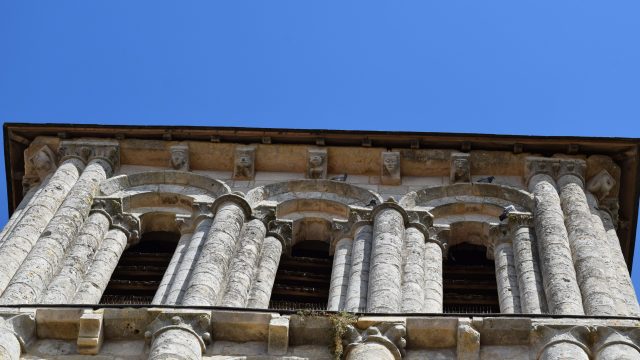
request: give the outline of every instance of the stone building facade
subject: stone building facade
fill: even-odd
[[[270,359],[640,359],[640,310],[629,274],[637,219],[639,146],[638,139],[562,138],[478,135],[178,127],[174,128],[9,124],[4,126],[10,218],[0,235],[0,359],[12,359]]]

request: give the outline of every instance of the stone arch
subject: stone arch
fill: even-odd
[[[382,202],[381,196],[373,191],[362,188],[343,182],[327,180],[294,180],[290,181],[282,182],[267,185],[253,189],[247,193],[246,199],[253,208],[260,205],[273,205],[290,200],[299,199],[318,199],[329,200],[338,203],[349,205],[365,206],[374,199],[378,204]]]
[[[534,205],[533,195],[523,190],[508,186],[495,184],[464,183],[438,187],[425,188],[405,195],[400,201],[400,205],[408,209],[420,209],[429,211],[434,217],[434,224],[443,225],[467,221],[493,223],[498,223],[498,217],[506,206],[514,205],[517,211],[531,212]]]

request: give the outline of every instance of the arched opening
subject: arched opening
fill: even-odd
[[[466,242],[462,242],[449,248],[447,256],[443,264],[443,304],[445,313],[500,313],[496,282],[494,261],[487,257],[487,250],[486,246]]]
[[[179,233],[172,231],[148,231],[143,234],[138,243],[125,250],[120,259],[102,296],[100,304],[150,304],[173,255],[180,237]]]
[[[307,218],[294,223],[293,243],[290,254],[283,254],[276,276],[273,288],[270,305],[271,309],[296,309],[326,310],[328,300],[333,258],[330,254],[330,223],[326,220],[314,218]]]

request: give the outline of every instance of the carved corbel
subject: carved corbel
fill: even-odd
[[[89,310],[85,310],[79,320],[79,327],[77,343],[78,353],[85,355],[94,355],[99,353],[103,340],[104,335],[103,326],[103,313],[101,310],[95,311]]]
[[[307,150],[307,169],[306,174],[307,178],[312,179],[325,179],[327,176],[327,169],[328,157],[326,149],[317,149],[311,148]]]
[[[190,165],[189,148],[187,144],[178,144],[170,147],[170,160],[169,162],[172,169],[179,171],[190,171]]]
[[[206,350],[206,346],[211,343],[212,337],[211,332],[211,315],[207,312],[185,312],[173,313],[161,312],[148,326],[144,334],[146,344],[151,345],[156,337],[162,333],[169,330],[181,330],[189,333],[195,336],[200,344],[203,354]]]
[[[27,347],[36,336],[36,328],[35,313],[21,313],[19,314],[0,314],[0,331],[7,331],[15,336],[20,345],[21,351],[26,351]]]
[[[397,185],[401,184],[401,159],[400,152],[381,152],[381,183],[384,185]]]
[[[30,157],[26,163],[28,167],[24,173],[34,173],[37,175],[37,179],[41,182],[50,174],[57,169],[56,160],[57,157],[54,151],[47,145],[43,145],[37,152]],[[23,182],[24,185],[24,179]]]
[[[599,201],[605,199],[616,184],[616,180],[606,169],[602,169],[599,173],[589,179],[587,183],[587,190],[594,194]]]
[[[405,355],[406,339],[406,326],[402,323],[394,322],[392,323],[381,323],[371,326],[366,329],[361,331],[352,325],[348,325],[343,340],[345,358],[349,359],[349,352],[361,344],[376,343],[381,345],[388,349],[396,360],[400,360]]]
[[[480,360],[480,332],[474,327],[471,319],[459,319],[457,331],[457,343],[456,347],[457,355],[457,359],[462,360]]]
[[[292,241],[293,227],[293,220],[278,219],[270,221],[267,227],[267,231],[266,236],[271,236],[277,239],[281,242],[284,254],[291,254]]]
[[[251,180],[254,178],[255,170],[255,154],[256,150],[255,146],[237,146],[235,150],[234,164],[233,175],[233,179],[238,180]]]
[[[594,329],[586,326],[556,326],[534,325],[531,338],[532,348],[535,352],[537,359],[541,358],[541,356],[547,348],[558,343],[567,343],[575,345],[581,349],[591,358],[591,352],[588,345],[591,336]]]
[[[471,182],[470,158],[470,154],[466,153],[452,153],[450,160],[450,184],[459,183],[467,183]]]

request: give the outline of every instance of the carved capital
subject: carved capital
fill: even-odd
[[[529,157],[525,159],[525,179],[527,183],[534,175],[538,175],[542,174],[547,175],[555,179],[555,177],[559,168],[559,164],[558,159],[553,158],[535,157]]]
[[[406,326],[402,323],[381,323],[373,325],[362,331],[351,325],[347,326],[347,329],[343,338],[343,343],[345,350],[345,358],[348,358],[348,354],[352,349],[360,344],[373,343],[379,344],[387,348],[393,355],[396,360],[400,360],[405,355],[406,339]]]
[[[110,221],[110,223],[113,223],[113,217],[117,214],[121,214],[123,211],[122,202],[122,198],[102,197],[95,197],[90,212],[91,213],[98,212],[104,214]]]
[[[118,142],[98,140],[72,140],[68,141],[63,141],[60,143],[59,152],[62,162],[63,161],[69,158],[75,158],[79,159],[85,163],[91,160],[101,160],[105,162],[114,170],[120,165],[120,151]]]
[[[401,206],[391,197],[388,200],[378,205],[372,210],[371,214],[371,218],[374,220],[378,213],[384,210],[392,209],[398,212],[403,218],[406,227],[410,221],[406,210]]]
[[[270,222],[267,226],[267,231],[266,236],[270,236],[274,237],[280,241],[283,249],[283,253],[290,254],[292,240],[293,228],[293,220],[275,219]]]
[[[521,228],[529,227],[533,227],[533,214],[528,212],[524,212],[512,211],[507,214],[508,224],[509,231],[513,234],[516,231]]]
[[[174,170],[181,171],[190,171],[190,165],[189,148],[187,144],[178,144],[170,147],[170,159],[169,164]]]
[[[140,238],[141,233],[140,222],[137,216],[129,213],[122,213],[112,216],[112,228],[116,228],[122,231],[127,235],[128,243],[132,243],[137,242]]]
[[[30,342],[36,337],[36,328],[35,315],[32,313],[21,313],[19,314],[0,314],[0,329],[3,329],[15,335],[23,351],[25,351]]]
[[[195,336],[199,341],[203,354],[206,350],[206,346],[211,342],[212,338],[210,330],[211,326],[211,315],[207,312],[162,312],[149,324],[145,333],[145,340],[149,345],[160,334],[168,330],[176,329],[185,331]]]
[[[511,243],[512,239],[510,235],[509,228],[509,224],[501,224],[495,225],[490,227],[489,231],[490,239],[490,247],[494,248],[498,245],[507,243]],[[493,249],[490,250],[493,252]]]
[[[276,207],[271,205],[262,205],[254,208],[252,214],[252,218],[257,219],[261,221],[267,226],[271,221],[275,220],[276,216]]]
[[[599,353],[606,348],[613,345],[623,345],[631,347],[640,353],[640,329],[634,328],[620,328],[616,329],[604,326],[597,326],[595,329],[595,339],[593,347],[595,358],[599,358]]]
[[[392,152],[381,152],[381,183],[385,185],[397,185],[401,184],[401,156],[400,152]]]
[[[217,198],[211,206],[211,210],[214,215],[215,216],[219,208],[223,205],[227,203],[233,203],[243,210],[244,215],[245,219],[250,217],[252,212],[251,206],[248,203],[244,198],[244,197],[237,193],[233,193],[231,194],[225,194]]]
[[[450,160],[450,184],[459,183],[467,183],[471,181],[470,160],[470,154],[466,153],[452,153]]]
[[[315,148],[311,148],[307,150],[307,166],[306,177],[310,179],[325,179],[327,176],[327,169],[328,157],[326,149]]]
[[[193,202],[192,207],[192,211],[191,218],[194,223],[194,227],[198,223],[205,218],[212,218],[213,214],[211,210],[213,203],[205,202]]]
[[[57,157],[54,151],[47,145],[43,145],[40,149],[33,154],[26,162],[27,168],[25,172],[28,173],[36,174],[39,181],[43,181],[46,177],[57,169],[56,160]]]
[[[534,325],[531,339],[533,347],[537,353],[536,359],[541,357],[546,348],[558,343],[568,343],[576,345],[583,350],[591,357],[591,353],[588,345],[590,336],[594,330],[593,328],[585,326],[554,326]]]
[[[406,226],[415,228],[424,234],[426,240],[430,235],[429,229],[433,224],[433,215],[427,211],[410,210],[406,212],[409,219],[409,224]]]
[[[584,185],[585,181],[586,163],[584,160],[576,159],[559,159],[559,166],[557,175],[558,181],[564,176],[574,176],[580,179]]]
[[[237,146],[235,150],[234,160],[233,179],[240,180],[251,180],[254,178],[255,170],[255,154],[256,150],[255,146]]]

